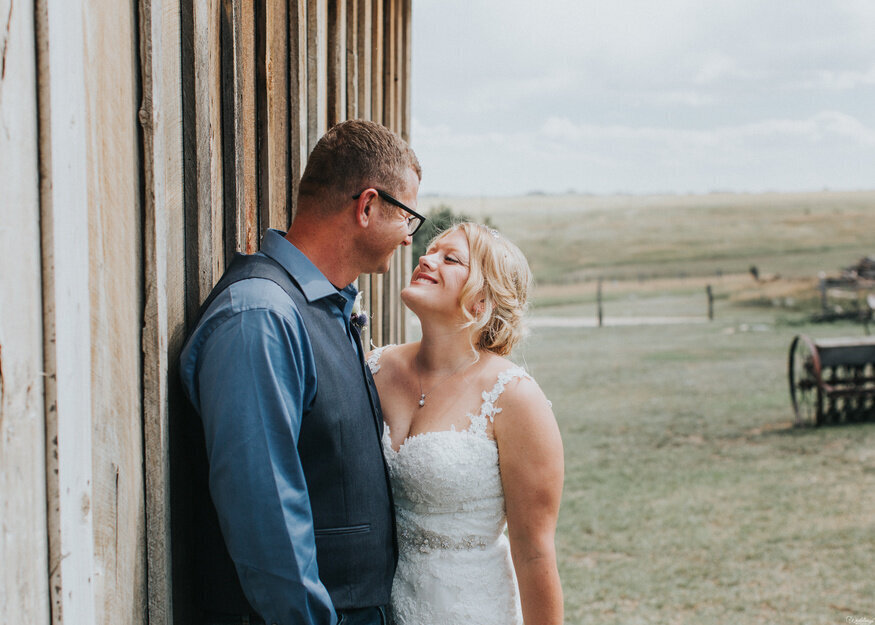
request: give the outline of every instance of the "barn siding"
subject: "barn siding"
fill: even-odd
[[[0,184],[4,190],[0,226],[0,263],[16,270],[0,272],[0,604],[4,623],[189,623],[184,562],[191,529],[177,523],[185,514],[184,456],[175,428],[183,406],[175,364],[187,325],[235,251],[255,251],[267,227],[286,228],[293,216],[298,180],[310,149],[330,124],[352,117],[372,118],[409,137],[409,0],[133,0],[125,4],[109,0],[0,0],[0,46],[5,54],[0,86]],[[397,294],[408,264],[398,253],[389,276],[363,276],[359,281],[373,318],[366,341],[387,342],[404,338]]]
[[[41,274],[39,216],[39,190],[34,15],[32,6],[7,0],[0,0],[0,14],[4,28],[0,32],[0,47],[4,52],[4,70],[0,78],[0,222],[0,389],[0,613],[19,616],[22,623],[45,625],[49,619],[47,564],[45,448]]]
[[[72,0],[68,2],[37,2],[37,25],[41,230],[46,417],[47,515],[52,623],[91,623],[95,620],[94,579],[94,545],[92,495],[92,423],[89,249],[87,95],[84,40],[85,2]]]
[[[90,0],[85,4],[84,27],[87,139],[90,322],[91,351],[92,505],[94,540],[94,565],[95,623],[124,623],[134,625],[145,621],[145,531],[143,474],[141,336],[143,303],[139,141],[137,120],[139,83],[136,12],[136,4],[114,0]]]

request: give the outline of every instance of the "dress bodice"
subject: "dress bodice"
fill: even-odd
[[[389,471],[395,505],[399,548],[399,562],[392,593],[392,612],[397,623],[437,624],[448,625],[473,623],[506,625],[520,622],[518,595],[505,534],[506,520],[497,443],[487,435],[487,426],[502,410],[495,405],[509,381],[529,375],[519,367],[513,367],[501,373],[491,389],[482,393],[482,403],[478,414],[469,414],[469,428],[423,433],[408,437],[397,451],[393,449],[388,425],[383,434],[383,447]],[[375,376],[379,370],[380,347],[367,361]]]

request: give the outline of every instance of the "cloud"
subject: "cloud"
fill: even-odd
[[[875,171],[875,130],[852,116],[836,111],[823,111],[804,119],[768,119],[747,124],[699,129],[580,124],[565,118],[549,118],[540,127],[508,133],[482,132],[455,133],[448,125],[429,127],[414,119],[413,144],[426,170],[423,191],[496,195],[524,193],[534,189],[558,193],[572,187],[582,191],[601,193],[623,192],[644,193],[670,190],[704,192],[719,188],[735,188],[743,190],[846,188],[870,188],[875,180],[869,172]],[[867,186],[853,180],[869,181]]]
[[[422,188],[450,192],[503,193],[535,189],[562,190],[572,186],[596,192],[730,188],[742,191],[758,188],[874,188],[875,68],[872,57],[875,34],[875,3],[870,0],[833,0],[823,3],[788,0],[663,0],[550,0],[533,9],[527,0],[417,0],[414,7],[413,106],[413,142],[428,171]]]
[[[848,91],[863,87],[875,85],[875,63],[865,71],[843,70],[817,70],[813,72],[811,77],[801,83],[800,88],[809,90]]]

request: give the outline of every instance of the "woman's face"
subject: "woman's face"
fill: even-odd
[[[403,302],[415,312],[422,310],[438,310],[450,315],[462,317],[460,302],[461,293],[469,275],[470,255],[467,239],[463,231],[457,230],[435,241],[420,259],[418,265],[413,271],[410,284],[401,293]]]

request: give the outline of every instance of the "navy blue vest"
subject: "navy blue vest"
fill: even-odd
[[[314,403],[303,415],[297,449],[306,478],[314,521],[319,573],[336,609],[374,606],[388,604],[397,556],[393,508],[388,472],[382,452],[383,417],[373,379],[361,355],[354,350],[347,335],[327,307],[333,305],[325,299],[310,304],[288,272],[274,260],[262,255],[237,255],[200,309],[198,320],[219,293],[235,282],[249,278],[263,278],[273,281],[286,291],[302,316],[314,352],[318,386]],[[218,534],[214,508],[209,504],[202,528],[212,528],[213,538],[206,531],[199,546],[201,599],[205,609],[240,613],[253,612],[244,598],[223,542]],[[218,552],[222,554],[225,566],[216,561]]]

